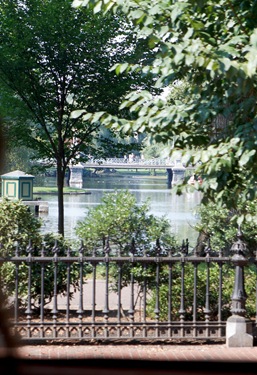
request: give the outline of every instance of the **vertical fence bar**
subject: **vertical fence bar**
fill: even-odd
[[[79,335],[80,339],[83,335],[82,334],[82,322],[84,310],[83,301],[83,286],[84,282],[83,278],[84,274],[83,270],[84,264],[83,258],[84,254],[84,250],[83,243],[81,243],[81,245],[79,249],[79,256],[78,260],[79,264],[79,304],[77,312],[79,321]]]
[[[27,308],[25,312],[27,319],[27,324],[28,336],[31,337],[31,321],[32,317],[31,300],[31,284],[32,266],[32,253],[33,249],[31,245],[31,239],[27,248],[28,258],[27,256],[28,272],[28,291],[27,304]]]
[[[121,297],[121,292],[122,274],[122,265],[120,261],[118,264],[118,288],[117,293],[118,297],[117,306],[117,314],[118,324],[122,323],[121,322],[121,312],[122,308]]]
[[[188,245],[187,247],[184,241],[182,242],[181,253],[181,260],[180,258],[181,266],[181,289],[180,304],[180,308],[179,312],[180,316],[180,328],[181,326],[180,332],[180,336],[183,337],[184,337],[185,333],[184,329],[185,313],[186,313],[185,308],[185,256],[188,255]]]
[[[70,278],[71,266],[69,260],[67,263],[67,282],[66,291],[67,295],[66,302],[66,337],[70,337],[69,323],[70,319]],[[70,246],[69,248],[68,246],[67,253],[67,258],[70,258],[71,254]]]
[[[131,263],[130,280],[130,307],[128,313],[129,313],[130,321],[131,322],[135,321],[134,320],[134,272],[133,274],[134,263],[133,256],[131,259]]]
[[[143,285],[143,316],[142,323],[143,321],[142,333],[144,338],[148,337],[147,336],[146,317],[147,299],[147,264],[145,261],[143,264],[143,272],[144,276]],[[147,255],[146,253],[146,249],[144,249],[144,252],[143,256],[145,259]]]
[[[93,255],[92,253],[94,260],[91,262],[92,266],[92,321],[95,322],[96,314],[96,272],[97,264],[95,260],[96,256],[95,248],[94,247],[93,253]]]
[[[169,266],[169,278],[168,285],[169,283],[168,298],[168,336],[171,337],[172,337],[172,327],[171,325],[173,313],[172,312],[173,308],[172,299],[173,298],[172,291],[173,272],[173,267],[172,263],[169,263],[168,268]],[[170,255],[171,257],[171,254]]]
[[[206,259],[206,290],[205,303],[205,307],[204,311],[205,319],[206,322],[209,322],[210,318],[210,261],[208,256]]]
[[[205,318],[205,323],[206,321],[207,325],[210,320],[210,312],[211,314],[210,307],[210,252],[211,250],[210,245],[210,241],[208,245],[208,246],[205,250],[206,256],[205,260],[206,264],[206,287],[205,306],[204,312]],[[208,335],[209,337],[209,334]]]
[[[185,285],[184,281],[185,275],[185,259],[184,255],[182,255],[181,260],[181,286],[180,303],[180,311],[179,309],[180,319],[181,323],[183,323],[185,319]]]
[[[168,284],[168,323],[170,324],[172,320],[172,307],[173,309],[172,302],[172,278],[173,266],[171,262],[168,265],[169,269]],[[169,258],[171,258],[171,248],[169,251]],[[170,335],[171,337],[171,333],[170,331]]]
[[[134,262],[135,246],[135,242],[133,237],[131,245],[131,256],[130,263],[131,261],[130,280],[130,287],[131,285],[130,294],[130,307],[128,311],[129,316],[130,320],[130,337],[131,339],[134,335],[133,331],[134,313],[135,312],[134,309]]]
[[[256,288],[255,293],[255,307],[256,305],[255,309],[256,313],[255,318],[255,330],[257,327],[257,250],[256,248],[255,255],[255,262],[256,278],[256,286],[255,290]]]
[[[41,262],[41,287],[40,306],[40,335],[42,339],[44,336],[44,290],[45,268],[45,263],[43,262]],[[42,244],[41,251],[41,256],[43,259],[45,255],[45,251],[44,244]]]
[[[156,328],[155,337],[159,337],[159,331],[158,326],[159,328],[160,307],[160,294],[159,296],[160,288],[159,282],[160,280],[160,247],[159,240],[157,240],[156,245],[156,288],[156,297],[154,313],[155,313],[155,320]]]
[[[223,304],[222,297],[223,279],[223,265],[222,261],[219,261],[218,265],[219,269],[219,277],[218,296],[218,321],[220,324],[221,326],[222,316],[222,302]],[[219,335],[221,338],[222,332],[222,327],[220,327],[219,331]],[[220,249],[219,254],[219,258],[222,258],[222,249]]]
[[[14,320],[16,325],[18,323],[19,311],[18,313],[19,308],[18,304],[19,300],[18,298],[19,294],[18,288],[19,284],[19,263],[15,261],[14,260],[15,268],[15,292],[14,309]],[[18,257],[19,257],[19,247],[17,243],[15,250],[15,258]]]
[[[109,243],[109,239],[107,239],[106,245],[104,250],[105,256],[105,303],[103,311],[105,322],[105,337],[108,337],[109,335],[108,328],[109,312],[109,256],[110,250]]]
[[[198,264],[197,260],[193,260],[194,275],[194,279],[193,296],[193,336],[196,337],[197,337],[197,330],[196,326],[197,316],[197,302],[198,276]],[[197,257],[196,247],[194,250],[194,257]]]
[[[198,263],[196,262],[193,263],[194,271],[194,279],[193,296],[193,333],[194,331],[193,336],[196,337],[196,330],[197,312],[197,293],[198,275]]]
[[[92,279],[93,277],[92,284],[92,316],[91,314],[92,320],[92,328],[91,333],[92,331],[92,337],[95,337],[96,333],[95,329],[96,313],[96,272],[97,264],[96,262],[92,262]]]
[[[58,304],[57,300],[58,296],[57,290],[58,270],[58,255],[59,249],[57,245],[57,241],[55,241],[55,244],[52,250],[54,255],[53,257],[54,269],[54,285],[53,304],[53,308],[51,312],[52,313],[53,323],[53,337],[56,338],[57,336],[57,324]]]
[[[121,322],[122,306],[121,298],[122,280],[122,262],[120,261],[118,261],[118,273],[117,288],[118,286],[117,295],[118,300],[117,303],[117,315],[118,325],[117,327],[118,337],[120,337],[121,331],[121,325],[120,327]],[[120,258],[121,257],[120,248],[118,250],[118,258]]]

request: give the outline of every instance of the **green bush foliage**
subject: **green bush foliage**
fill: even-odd
[[[126,255],[130,253],[132,240],[134,241],[135,250],[135,254],[139,255],[153,250],[158,238],[163,249],[167,249],[177,244],[172,234],[169,221],[164,217],[156,217],[150,213],[149,201],[144,202],[141,206],[137,205],[136,197],[127,190],[105,193],[99,205],[89,210],[85,219],[77,223],[76,233],[83,242],[89,253],[93,253],[94,250],[102,251],[108,241],[113,253],[118,253],[122,255]]]
[[[244,240],[246,242],[248,251],[246,255],[254,256],[257,249],[257,200],[242,202],[238,201],[237,210],[230,210],[225,207],[219,207],[211,202],[206,205],[200,205],[198,210],[199,220],[195,227],[198,232],[203,234],[206,240],[211,239],[211,246],[213,250],[218,251],[222,250],[225,254],[229,253],[232,244],[235,239],[238,228],[237,218],[239,214],[245,217],[245,220],[242,228]]]
[[[174,249],[178,246],[171,229],[169,221],[164,217],[156,217],[150,213],[149,201],[144,202],[141,206],[137,205],[136,197],[130,191],[124,190],[105,194],[102,199],[100,205],[89,210],[87,217],[82,221],[77,224],[76,233],[81,238],[88,253],[103,252],[107,244],[111,250],[110,256],[117,254],[127,256],[132,253],[136,256],[141,256],[145,254],[149,256],[156,254],[156,243],[157,239],[163,255],[170,249]],[[131,272],[131,264],[123,264],[122,271],[122,286],[126,285],[130,282]],[[133,269],[134,278],[139,283],[143,282],[146,275],[142,267],[134,264]],[[153,282],[153,269],[150,264],[147,269],[147,276],[148,288],[150,288]],[[111,266],[110,274],[116,281],[118,268],[115,266]]]
[[[21,305],[26,305],[28,293],[28,281],[29,267],[28,256],[30,253],[32,257],[41,256],[43,250],[45,256],[53,256],[56,250],[58,256],[66,256],[67,250],[71,245],[60,236],[49,233],[43,236],[40,232],[41,224],[40,220],[29,211],[27,206],[20,201],[12,201],[4,198],[0,204],[0,237],[1,245],[0,256],[6,258],[15,256],[24,257],[24,262],[19,263],[3,262],[0,271],[3,291],[6,297],[13,297],[16,289],[16,270],[19,276],[17,285],[18,289],[19,301]],[[44,299],[42,302],[41,291],[41,264],[33,262],[31,268],[31,299],[32,307],[39,308],[41,303],[46,304],[52,300],[54,293],[54,262],[45,263],[44,292]],[[66,291],[67,265],[58,262],[57,293],[65,295]],[[76,290],[78,283],[78,268],[75,263],[71,268],[70,273],[70,277],[71,283]],[[69,297],[72,298],[72,292]]]
[[[229,210],[225,207],[221,208],[212,203],[205,205],[201,205],[198,210],[199,217],[199,221],[195,227],[199,232],[199,237],[205,241],[203,248],[210,244],[213,253],[221,253],[226,256],[233,255],[230,251],[238,230],[237,218],[238,212],[247,218],[249,213],[249,220],[246,220],[243,227],[243,238],[247,246],[247,250],[245,256],[249,258],[256,256],[257,242],[257,221],[251,219],[257,215],[257,201],[251,201],[247,202],[238,202],[238,210]],[[256,266],[251,263],[245,269],[245,288],[247,296],[246,305],[246,314],[249,319],[255,317],[256,311]],[[223,266],[223,272],[222,279],[223,283],[222,290],[222,318],[225,319],[230,315],[231,299],[234,282],[234,267],[231,263]],[[203,262],[199,267],[197,278],[197,304],[199,308],[197,312],[199,319],[204,319],[204,314],[206,299],[206,266]],[[194,272],[192,265],[187,264],[185,268],[186,275],[185,280],[185,295],[186,319],[192,319]],[[176,265],[173,270],[172,277],[172,314],[173,318],[178,319],[179,315],[181,287],[180,266]],[[219,281],[219,269],[216,264],[212,264],[210,268],[210,307],[212,318],[217,318],[217,311],[218,292],[217,288]],[[161,319],[167,319],[168,309],[168,267],[162,268],[162,280],[160,288],[160,293]],[[154,317],[154,312],[156,296],[155,290],[153,288],[152,298],[149,303],[148,310],[149,314]]]
[[[13,250],[15,241],[24,251],[30,240],[36,245],[40,245],[40,231],[41,223],[39,219],[37,218],[30,212],[28,207],[20,201],[12,201],[4,197],[0,203],[0,233],[1,255],[2,256],[10,254]]]

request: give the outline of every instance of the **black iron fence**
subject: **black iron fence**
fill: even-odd
[[[108,244],[103,251],[95,251],[90,256],[82,245],[77,252],[70,249],[59,249],[57,244],[47,253],[45,248],[35,250],[30,244],[24,253],[17,247],[13,255],[0,258],[3,276],[13,273],[12,283],[6,278],[1,281],[8,296],[6,303],[9,307],[12,326],[23,341],[50,341],[99,342],[116,340],[126,342],[131,341],[148,342],[182,340],[223,340],[226,336],[226,321],[232,310],[239,306],[241,315],[245,315],[244,281],[241,274],[239,282],[243,289],[238,291],[239,297],[235,296],[235,269],[238,265],[231,256],[223,256],[222,252],[214,253],[207,247],[204,258],[197,256],[195,252],[188,254],[188,243],[184,243],[179,251],[162,249],[158,242],[153,253],[138,252],[133,242],[129,254],[125,255],[118,254],[111,250]],[[232,275],[233,280],[231,290],[228,285]],[[235,297],[231,301],[233,287]],[[242,251],[238,247],[238,255]],[[255,259],[251,262],[255,267]],[[242,265],[247,267],[248,261]],[[227,295],[223,295],[226,288]],[[8,267],[8,271],[3,269]]]

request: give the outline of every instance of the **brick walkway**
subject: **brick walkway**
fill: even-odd
[[[96,359],[100,358],[105,359],[123,359],[144,360],[177,361],[212,361],[257,362],[257,347],[247,348],[227,348],[225,344],[205,345],[109,345],[64,345],[60,346],[54,345],[41,346],[37,345],[31,346],[23,346],[18,349],[18,356],[22,358],[29,359]]]

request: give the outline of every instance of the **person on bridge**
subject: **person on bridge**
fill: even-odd
[[[129,162],[133,162],[135,160],[135,156],[134,153],[130,153],[132,154],[129,154]]]

